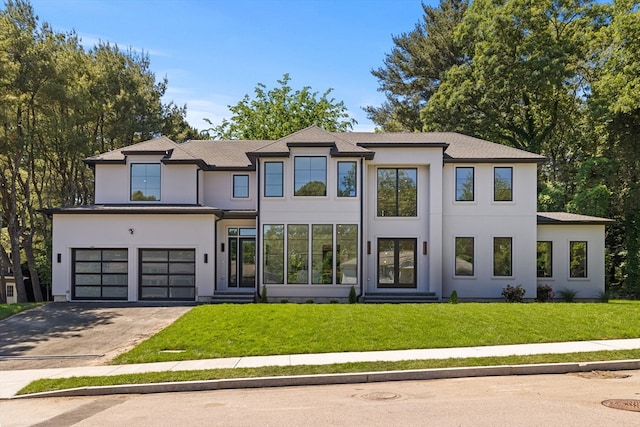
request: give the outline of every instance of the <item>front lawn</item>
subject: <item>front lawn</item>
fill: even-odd
[[[37,306],[43,303],[17,303],[15,304],[0,304],[0,320],[11,316],[20,312]]]
[[[286,354],[386,350],[421,348],[434,348],[626,338],[640,338],[640,301],[613,301],[607,304],[599,303],[507,304],[501,303],[427,304],[355,304],[278,304],[208,305],[196,307],[165,329],[113,361],[118,364],[244,356]]]

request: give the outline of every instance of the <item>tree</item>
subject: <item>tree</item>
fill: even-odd
[[[426,105],[438,88],[445,74],[450,68],[463,62],[462,50],[453,37],[455,29],[462,21],[464,14],[468,7],[468,0],[440,0],[440,6],[436,8],[422,4],[424,14],[422,23],[417,24],[412,31],[393,37],[394,48],[385,58],[383,67],[371,71],[372,75],[378,79],[380,91],[385,93],[386,101],[379,107],[369,106],[365,108],[369,118],[384,131],[421,131],[423,127],[420,112]]]
[[[340,132],[350,130],[357,122],[348,115],[346,107],[342,101],[338,102],[333,98],[328,98],[333,89],[328,89],[318,99],[318,92],[312,92],[309,86],[294,91],[289,85],[290,78],[288,74],[284,74],[282,79],[277,81],[281,86],[268,90],[263,83],[258,83],[254,90],[256,98],[252,99],[247,94],[237,105],[228,107],[233,114],[230,120],[224,119],[220,125],[210,129],[214,137],[220,139],[275,140],[312,125],[320,127],[330,132]]]

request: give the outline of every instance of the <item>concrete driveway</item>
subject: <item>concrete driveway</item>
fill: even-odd
[[[194,306],[148,306],[131,303],[112,304],[108,303],[51,303],[26,311],[0,321],[0,370],[34,369],[102,365],[169,325],[182,315],[190,310]]]

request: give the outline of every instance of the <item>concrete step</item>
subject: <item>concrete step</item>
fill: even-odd
[[[377,292],[375,293],[370,293],[365,295],[362,300],[366,303],[418,303],[439,302],[437,295],[433,292],[393,293],[395,292]]]
[[[255,292],[227,291],[216,291],[210,302],[213,304],[231,303],[236,304],[242,304],[251,303],[255,302]]]

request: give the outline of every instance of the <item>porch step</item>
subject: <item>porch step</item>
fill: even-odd
[[[399,293],[384,292],[368,293],[363,298],[363,302],[368,303],[418,303],[439,302],[437,295],[433,292]]]
[[[216,291],[210,302],[213,304],[220,304],[225,303],[240,304],[251,303],[255,302],[255,294],[252,292],[223,291],[222,291]]]

